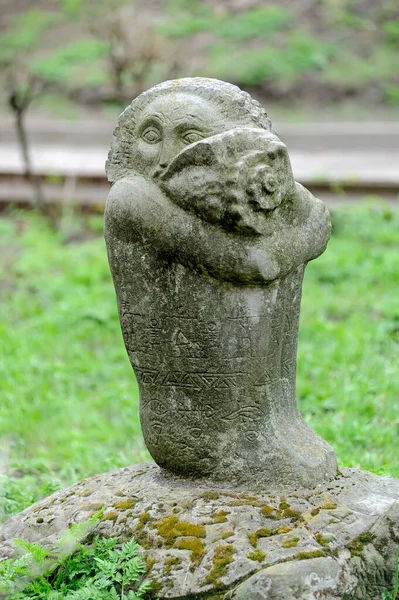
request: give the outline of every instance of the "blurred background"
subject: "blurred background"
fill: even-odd
[[[272,2],[249,0],[0,0],[0,405],[1,519],[61,486],[93,473],[148,459],[140,433],[137,386],[123,346],[102,234],[102,211],[108,190],[103,167],[118,114],[138,93],[160,81],[181,76],[208,76],[227,80],[241,86],[264,105],[279,136],[288,146],[296,179],[325,201],[333,213],[333,236],[326,254],[308,267],[304,290],[299,352],[298,393],[301,409],[309,423],[336,448],[340,463],[398,475],[399,397],[399,216],[398,209],[399,177],[399,8],[396,0],[305,0]]]

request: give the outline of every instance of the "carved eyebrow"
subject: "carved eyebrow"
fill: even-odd
[[[162,120],[159,115],[158,116],[155,112],[154,114],[150,114],[145,116],[139,125],[140,128],[146,127],[147,125],[154,124],[161,127],[162,125]]]
[[[193,119],[188,120],[188,119],[184,117],[180,119],[180,120],[177,124],[178,130],[193,129],[203,130],[208,127],[207,126],[205,122],[201,120]]]

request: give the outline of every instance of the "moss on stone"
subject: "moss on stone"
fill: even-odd
[[[311,515],[314,516],[318,515],[320,511],[320,507],[316,507],[311,510]]]
[[[146,531],[144,529],[145,526],[151,518],[148,512],[144,512],[139,515],[137,525],[132,529],[133,536],[136,541],[139,545],[145,549],[154,548],[154,540],[152,536]]]
[[[319,557],[323,557],[326,556],[325,552],[322,550],[316,550],[314,551],[303,551],[298,553],[295,558],[298,560],[305,560]]]
[[[260,562],[261,563],[263,562],[265,558],[265,554],[258,549],[256,549],[247,554],[247,558],[251,560]]]
[[[202,497],[207,500],[215,500],[219,499],[220,495],[218,492],[214,491],[208,491],[204,493]]]
[[[166,577],[170,576],[171,572],[177,568],[181,563],[181,558],[176,556],[168,556],[165,561],[164,565],[163,574]]]
[[[162,582],[159,581],[153,578],[151,580],[151,587],[150,589],[152,594],[156,597],[158,596],[158,593],[162,590],[163,586]]]
[[[280,519],[282,515],[281,514],[277,509],[271,506],[267,505],[262,505],[261,508],[261,512],[263,516],[269,519],[276,520]]]
[[[148,575],[156,563],[157,562],[155,558],[148,555],[145,559],[145,563],[146,571],[145,570],[146,575]]]
[[[142,548],[146,549],[150,549],[154,547],[154,540],[152,536],[151,536],[139,526],[134,529],[133,530],[133,536],[135,540]]]
[[[100,502],[89,502],[82,505],[82,510],[87,511],[98,511],[102,509],[104,505]]]
[[[327,543],[325,539],[323,537],[321,533],[319,533],[315,535],[316,542],[317,541],[321,546],[325,546]]]
[[[326,510],[332,510],[337,508],[338,506],[339,505],[331,500],[327,500],[318,508]]]
[[[192,552],[190,558],[192,565],[196,566],[200,564],[206,552],[205,545],[201,538],[196,537],[192,537],[188,538],[181,538],[175,541],[173,547],[177,549],[184,550],[188,550]]]
[[[150,515],[148,512],[144,512],[139,515],[139,524],[142,528],[151,518]]]
[[[283,541],[282,546],[282,547],[287,548],[295,547],[297,546],[300,539],[299,537],[294,537]]]
[[[231,514],[229,512],[224,510],[220,510],[212,515],[212,520],[213,524],[220,523],[224,523],[228,521],[227,516],[229,514]]]
[[[116,521],[118,517],[118,513],[114,511],[110,511],[110,512],[105,513],[100,516],[100,520],[103,521],[109,520]]]
[[[232,530],[227,530],[223,532],[222,531],[220,538],[223,540],[228,538],[234,535],[234,531]]]
[[[288,507],[283,510],[282,515],[283,517],[292,519],[291,520],[291,522],[296,522],[302,520],[302,513],[289,507]]]
[[[279,527],[276,533],[278,534],[282,534],[291,532],[294,529],[288,525],[283,525]]]
[[[212,560],[213,565],[210,572],[203,581],[203,585],[213,584],[214,588],[217,589],[220,587],[220,579],[227,573],[229,566],[233,561],[233,555],[235,551],[234,547],[231,545],[220,545],[215,548],[214,553]]]
[[[90,496],[93,492],[93,490],[88,488],[86,488],[82,490],[77,492],[76,493],[77,496],[84,497]],[[66,497],[68,497],[67,495]]]
[[[259,499],[256,497],[250,494],[246,493],[242,493],[241,496],[243,498],[253,505],[259,502]]]
[[[117,509],[122,511],[127,510],[134,507],[135,503],[131,498],[124,498],[113,503],[113,507]]]
[[[362,534],[357,538],[351,541],[347,546],[350,551],[352,556],[362,557],[364,550],[364,546],[368,544],[373,542],[375,535],[369,532],[367,532]]]
[[[252,546],[256,548],[257,544],[259,538],[264,537],[269,537],[275,534],[276,533],[269,529],[265,528],[262,528],[248,535],[248,538]]]
[[[204,525],[193,524],[188,522],[180,521],[174,514],[154,523],[154,527],[157,529],[158,533],[165,541],[166,545],[172,546],[176,538],[187,536],[199,538],[206,538],[206,533]]]

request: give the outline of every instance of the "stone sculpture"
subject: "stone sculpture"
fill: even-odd
[[[393,587],[399,534],[399,480],[352,469],[336,469],[334,452],[301,419],[295,400],[296,345],[302,280],[305,264],[323,252],[331,232],[326,208],[293,179],[286,147],[276,136],[262,107],[233,85],[213,80],[195,78],[163,83],[139,96],[121,115],[106,170],[113,185],[107,202],[105,235],[126,348],[140,385],[142,426],[146,443],[156,462],[134,465],[85,479],[38,502],[7,521],[0,530],[0,561],[18,554],[15,538],[40,543],[53,549],[63,531],[103,510],[85,542],[95,535],[138,541],[146,561],[146,576],[152,581],[152,597],[173,600],[213,599],[268,600],[364,599],[380,600],[383,588]]]
[[[294,180],[286,147],[277,137],[264,110],[249,95],[230,84],[211,79],[189,78],[162,83],[140,95],[121,115],[107,164],[107,174],[112,186],[106,206],[105,235],[125,345],[140,386],[140,415],[145,442],[156,463],[177,475],[263,487],[274,483],[313,487],[337,474],[334,451],[305,424],[297,407],[295,393],[297,337],[302,283],[305,264],[323,253],[330,235],[329,215],[323,204]]]

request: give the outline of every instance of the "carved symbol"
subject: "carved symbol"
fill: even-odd
[[[249,430],[244,433],[244,437],[248,440],[246,441],[252,442],[257,440],[259,436],[259,432],[253,430]]]
[[[153,422],[150,425],[150,430],[148,442],[153,445],[157,445],[159,444],[159,440],[163,427],[163,423]]]
[[[282,368],[283,376],[285,377],[289,377],[290,375],[296,367],[296,362],[295,358],[294,360],[290,359],[292,360],[288,360],[283,363]]]
[[[146,384],[155,384],[159,375],[159,371],[158,371],[154,369],[142,369],[138,367],[135,367],[136,374],[141,383]]]
[[[262,373],[253,384],[253,386],[266,386],[271,384],[277,381],[278,377],[275,372],[271,369],[265,369]]]
[[[238,409],[223,417],[223,420],[230,421],[241,419],[244,423],[250,421],[252,422],[261,420],[263,415],[261,410],[257,407],[253,406],[245,406]]]
[[[194,439],[198,439],[200,438],[202,434],[202,430],[199,428],[191,428],[193,429],[189,429],[188,432]]]
[[[228,389],[232,387],[238,387],[237,377],[245,375],[245,373],[203,373],[193,372],[171,371],[163,373],[155,369],[146,369],[136,366],[135,371],[142,384],[155,384],[167,387],[171,386],[197,390],[204,389]]]
[[[193,342],[189,340],[187,336],[179,329],[175,331],[172,337],[172,344],[177,348],[178,352],[182,354],[190,357],[195,356],[200,352],[200,346],[197,342]]]
[[[164,415],[169,411],[169,407],[160,401],[156,400],[152,400],[148,403],[147,407],[148,406],[152,412],[159,416],[163,416]]]

